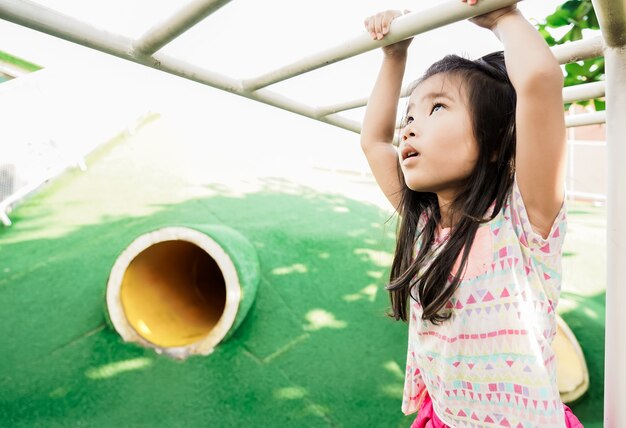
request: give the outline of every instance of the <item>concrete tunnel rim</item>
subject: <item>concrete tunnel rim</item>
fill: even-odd
[[[235,321],[242,294],[240,279],[235,266],[229,255],[214,239],[200,231],[185,226],[171,226],[154,230],[141,235],[125,248],[115,261],[107,284],[106,297],[107,308],[111,322],[115,329],[125,342],[134,342],[153,349],[158,353],[164,353],[176,358],[185,358],[190,355],[209,355],[227,334]],[[139,334],[130,323],[125,314],[121,298],[121,287],[126,270],[132,261],[140,254],[152,246],[165,241],[184,241],[196,245],[215,261],[224,279],[226,296],[224,311],[213,329],[201,339],[188,345],[173,347],[165,347],[157,345],[149,341]]]

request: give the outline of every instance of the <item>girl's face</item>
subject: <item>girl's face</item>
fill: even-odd
[[[410,96],[404,127],[401,132],[399,148],[399,160],[406,184],[411,189],[415,191],[437,193],[440,198],[451,200],[473,170],[478,158],[479,151],[477,143],[473,134],[470,113],[468,109],[465,92],[458,77],[439,73],[430,77],[417,86]]]

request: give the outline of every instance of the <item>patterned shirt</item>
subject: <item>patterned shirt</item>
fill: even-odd
[[[555,313],[561,286],[561,250],[567,224],[565,200],[546,239],[532,229],[516,179],[500,212],[490,221],[479,226],[459,288],[445,306],[452,311],[452,317],[438,326],[421,319],[422,309],[419,303],[411,299],[406,374],[401,412],[407,415],[417,411],[427,389],[436,413],[443,422],[452,427],[481,427],[548,428],[565,426],[564,412],[557,384],[555,355],[551,345],[557,331]],[[450,229],[444,229],[436,236],[435,247],[444,242]],[[417,286],[412,294],[417,300]],[[423,215],[422,226],[427,217]]]

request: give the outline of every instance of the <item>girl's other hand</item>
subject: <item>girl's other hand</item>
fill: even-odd
[[[381,40],[389,31],[391,22],[398,17],[410,12],[407,9],[403,12],[397,10],[387,10],[387,11],[376,13],[378,14],[369,17],[364,20],[364,24],[366,28],[373,40]],[[398,54],[405,54],[413,38],[410,38],[387,46],[382,48],[385,55],[390,56]]]
[[[506,15],[510,13],[518,13],[517,5],[515,4],[510,6],[506,7],[481,15],[479,15],[473,18],[469,19],[469,21],[481,27],[492,30],[496,25],[499,19]],[[477,4],[478,0],[461,0],[463,2],[467,2],[471,6]]]

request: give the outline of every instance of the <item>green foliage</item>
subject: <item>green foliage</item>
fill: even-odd
[[[536,24],[537,29],[551,47],[557,45],[583,39],[583,29],[600,30],[599,24],[591,0],[568,0],[561,5],[543,21]],[[603,56],[565,65],[566,75],[564,81],[564,87],[604,80],[605,67]],[[596,110],[605,110],[605,100],[597,100],[578,101],[577,104],[587,106],[593,102]],[[560,28],[569,27],[568,31],[557,40],[548,29]],[[569,108],[569,103],[564,107]]]

